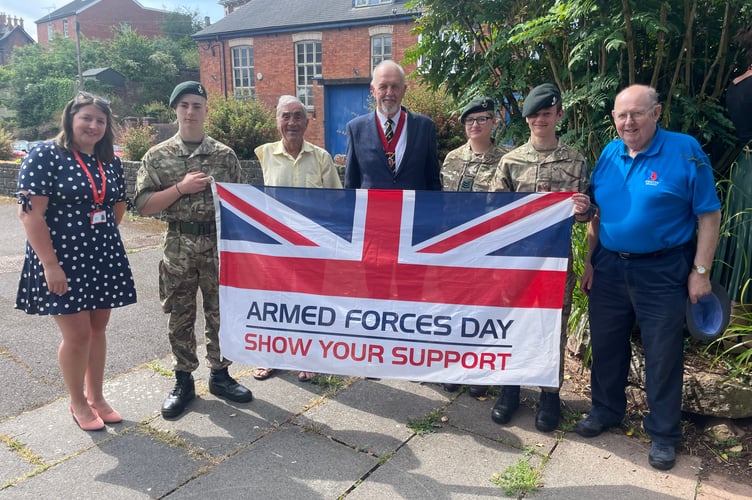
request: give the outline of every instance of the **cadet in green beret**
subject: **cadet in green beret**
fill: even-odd
[[[497,122],[497,115],[494,101],[490,97],[482,96],[473,99],[466,105],[460,116],[460,121],[464,124],[468,142],[464,145],[448,153],[443,163],[441,171],[442,187],[443,191],[468,191],[487,192],[490,188],[490,184],[499,161],[509,148],[496,145],[491,138]],[[486,394],[488,386],[474,385],[469,387],[469,393],[475,397],[481,397]],[[454,392],[460,388],[459,384],[447,384],[442,387],[448,392]]]
[[[575,208],[575,221],[588,222],[593,214],[589,198],[585,193],[589,184],[589,174],[586,162],[581,153],[561,142],[557,135],[557,126],[563,116],[561,92],[554,84],[546,83],[533,88],[523,102],[522,113],[530,130],[530,137],[528,142],[503,156],[495,172],[491,185],[492,191],[525,192],[577,192],[572,198]],[[559,387],[542,387],[535,423],[537,429],[543,432],[550,432],[558,428],[560,417],[560,404],[559,391],[563,376],[564,355],[568,319],[570,314],[572,295],[576,279],[571,267],[572,259],[570,252],[561,325]],[[499,424],[507,424],[519,407],[520,386],[504,386],[492,411],[492,419]]]
[[[169,101],[177,116],[178,132],[171,138],[151,148],[145,155],[137,175],[134,204],[141,215],[158,215],[169,224],[164,243],[164,256],[159,266],[159,285],[160,299],[164,312],[169,314],[168,333],[173,355],[176,384],[163,403],[161,413],[164,418],[177,418],[196,395],[192,373],[198,366],[195,329],[197,306],[197,290],[201,290],[204,311],[207,360],[211,369],[209,388],[211,393],[234,402],[250,402],[253,394],[229,375],[228,366],[232,363],[221,355],[219,340],[219,296],[218,261],[214,205],[210,184],[212,180],[237,183],[243,181],[240,164],[234,150],[205,134],[204,123],[208,112],[206,88],[199,82],[187,81],[175,86]]]
[[[442,187],[443,191],[477,191],[484,192],[488,191],[497,165],[503,154],[507,152],[508,148],[496,145],[491,138],[497,123],[497,115],[494,100],[488,97],[483,96],[472,99],[465,107],[460,116],[460,120],[465,126],[465,130],[468,140],[466,144],[448,153],[441,168]]]

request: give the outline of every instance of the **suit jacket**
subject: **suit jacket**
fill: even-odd
[[[422,115],[406,111],[406,146],[404,155],[395,175],[391,173],[377,127],[379,126],[375,117],[375,111],[355,118],[347,124],[347,140],[345,182],[345,188],[389,189],[441,190],[440,169],[437,150],[435,126],[433,121]]]

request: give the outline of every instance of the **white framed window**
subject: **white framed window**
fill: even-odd
[[[371,73],[376,65],[383,61],[383,60],[392,59],[392,34],[375,35],[371,37]]]
[[[255,97],[255,83],[254,60],[253,46],[237,46],[232,48],[233,91],[235,97]]]
[[[303,40],[295,43],[296,91],[297,97],[305,104],[308,109],[313,108],[313,79],[322,75],[322,44],[320,40]]]
[[[68,23],[68,19],[64,19],[63,22],[63,35],[65,38],[69,38],[69,32]]]
[[[47,27],[47,36],[48,40],[51,40],[53,36],[54,32],[54,26],[52,22],[48,22]]]

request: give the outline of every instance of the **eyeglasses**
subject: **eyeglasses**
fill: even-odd
[[[84,91],[79,91],[76,96],[76,102],[80,104],[84,101],[90,100],[91,102],[98,101],[107,106],[110,106],[110,101],[100,96]]]
[[[640,121],[648,116],[649,113],[655,108],[656,104],[655,104],[644,110],[631,112],[627,113],[622,113],[614,114],[614,119],[618,122],[625,122],[631,118],[634,121]]]
[[[493,117],[489,116],[482,116],[480,117],[470,118],[466,118],[465,121],[465,126],[471,126],[475,123],[482,126],[486,124],[490,119],[491,121]]]

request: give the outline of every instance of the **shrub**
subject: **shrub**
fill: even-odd
[[[448,153],[466,142],[464,127],[460,122],[454,108],[453,100],[448,98],[441,92],[433,91],[424,86],[418,85],[410,85],[403,100],[403,104],[411,111],[419,113],[429,117],[435,122],[437,139],[439,161],[442,162]]]
[[[156,144],[157,132],[152,126],[136,126],[126,128],[120,135],[121,145],[123,149],[123,155],[122,159],[128,161],[139,161],[152,145]]]
[[[10,160],[14,159],[13,154],[12,146],[13,142],[13,137],[10,132],[6,131],[4,128],[0,128],[0,160]]]
[[[256,99],[237,99],[231,98],[214,98],[209,100],[209,110],[206,125],[206,131],[212,137],[222,142],[234,150],[239,159],[255,159],[254,149],[259,145],[279,139],[276,124],[275,113],[264,106],[262,102]]]
[[[168,106],[161,102],[153,101],[143,105],[140,109],[143,115],[154,118],[157,123],[170,123],[174,115],[172,110]]]

